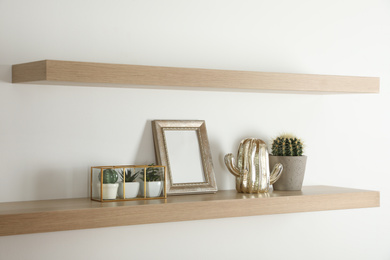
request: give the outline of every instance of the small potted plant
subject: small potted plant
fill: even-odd
[[[126,169],[124,173],[122,169],[117,170],[119,171],[119,177],[121,181],[119,183],[119,187],[118,194],[120,198],[136,198],[139,191],[140,183],[135,181],[139,174],[139,172],[136,173],[132,175],[132,172],[130,168]]]
[[[301,140],[296,137],[292,135],[287,134],[283,134],[273,140],[272,145],[271,152],[273,154],[269,156],[270,165],[274,165],[277,163],[281,163],[283,166],[283,173],[279,179],[273,185],[274,190],[301,190],[305,172],[307,156],[303,155],[303,144]]]
[[[164,185],[162,172],[162,168],[158,167],[147,167],[145,176],[146,182],[146,197],[160,197],[162,192],[163,185]],[[140,189],[142,197],[144,194],[144,184],[142,181]],[[138,172],[143,176],[144,174],[144,169],[142,169]],[[154,164],[151,164],[147,166],[154,166]],[[141,177],[143,181],[143,177]]]
[[[102,198],[103,200],[107,200],[116,199],[119,185],[120,184],[116,183],[118,179],[118,175],[117,172],[113,169],[106,169],[104,170],[103,171],[103,175],[102,194]],[[100,197],[101,183],[100,184],[101,179],[101,176],[99,172],[97,187],[98,186],[99,197]]]

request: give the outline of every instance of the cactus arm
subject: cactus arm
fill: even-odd
[[[240,172],[236,166],[235,164],[235,160],[233,154],[229,153],[231,154],[226,154],[224,158],[225,164],[230,172],[231,173],[235,176],[238,177],[240,177]]]
[[[277,181],[281,176],[283,169],[283,165],[279,163],[276,163],[270,175],[270,185],[271,185]]]

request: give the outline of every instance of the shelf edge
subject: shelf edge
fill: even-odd
[[[156,204],[134,205],[118,206],[108,203],[106,207],[90,207],[82,209],[58,210],[28,213],[0,215],[0,236],[72,230],[146,224],[210,219],[266,215],[330,210],[380,207],[380,193],[376,191],[355,190],[346,191],[318,194],[285,196],[263,197],[244,199],[230,198],[219,200],[214,200],[178,202],[172,202]]]
[[[199,89],[221,89],[230,90],[239,89],[243,90],[284,91],[319,93],[379,93],[380,79],[376,77],[343,76],[327,75],[303,74],[245,71],[206,69],[150,66],[100,63],[48,60],[14,65],[12,69],[13,73],[12,78],[13,83],[47,84],[101,86],[111,87],[119,86],[123,87],[140,86],[154,86],[194,88]]]

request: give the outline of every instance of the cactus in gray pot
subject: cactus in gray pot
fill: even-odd
[[[290,191],[295,190],[301,190],[305,173],[306,164],[307,156],[303,155],[304,150],[304,146],[302,141],[296,137],[292,135],[287,134],[283,134],[274,139],[272,143],[271,151],[272,155],[269,156],[269,160],[271,165],[278,163],[283,164],[283,174],[273,185],[274,190],[286,190]]]
[[[301,140],[294,136],[284,134],[274,139],[273,141],[271,151],[272,149],[272,155],[277,156],[302,156],[303,152],[303,144]]]

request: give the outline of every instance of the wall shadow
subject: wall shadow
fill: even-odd
[[[0,82],[8,83],[12,83],[12,66],[8,65],[0,65]]]
[[[136,155],[135,154],[134,160],[131,160],[132,164],[143,165],[147,165],[153,163],[157,164],[156,163],[156,159],[154,149],[154,145],[152,129],[152,120],[147,120],[145,124],[143,132]]]
[[[69,186],[69,184],[66,179],[64,173],[61,172],[61,170],[53,168],[46,168],[48,169],[41,170],[35,174],[33,188],[34,186],[33,195],[34,199],[61,198],[66,198],[68,194],[67,193]]]

